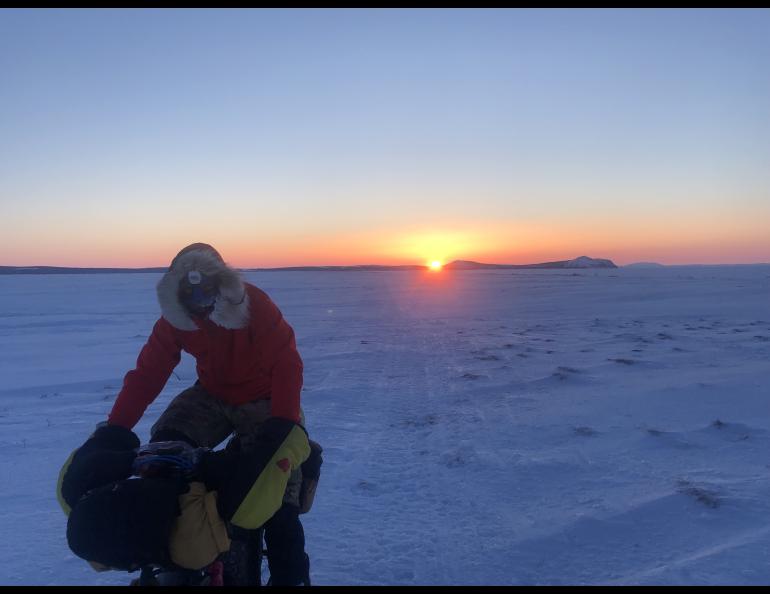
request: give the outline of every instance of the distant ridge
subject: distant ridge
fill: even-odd
[[[494,264],[487,264],[470,261],[458,260],[452,262],[444,266],[445,269],[463,270],[486,269],[561,269],[584,268],[618,268],[611,260],[605,259],[596,259],[582,256],[572,260],[559,261],[520,265]]]
[[[525,269],[559,269],[582,268],[618,268],[611,260],[591,258],[584,256],[570,260],[521,265],[489,264],[463,260],[456,260],[443,266],[444,269],[453,270]],[[137,273],[163,273],[167,271],[167,267],[136,268],[92,268],[37,266],[18,267],[14,266],[0,266],[0,275],[61,274]],[[420,265],[399,265],[395,266],[377,265],[356,265],[354,266],[310,266],[263,268],[242,268],[243,272],[272,271],[398,271],[427,270],[428,266]]]
[[[4,266],[0,266],[0,275],[17,274],[90,274],[113,273],[148,273],[165,272],[168,267],[140,268],[88,268],[66,267],[40,266],[28,266],[24,267]]]
[[[636,262],[627,264],[622,267],[626,268],[661,268],[665,267],[664,265],[656,262]]]
[[[396,266],[376,265],[350,265],[348,266],[308,266],[288,267],[266,268],[245,268],[240,270],[248,272],[251,271],[343,271],[387,271],[410,270],[425,270],[428,266],[420,265],[400,265]]]

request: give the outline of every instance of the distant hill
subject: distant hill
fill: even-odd
[[[664,265],[659,263],[653,262],[638,262],[629,264],[622,266],[625,268],[660,268],[665,267]]]
[[[471,261],[457,260],[450,263],[444,266],[445,269],[463,270],[486,269],[561,269],[584,268],[618,268],[611,260],[605,259],[596,259],[585,256],[581,256],[572,260],[558,261],[533,264],[517,265],[491,264],[480,263]]]
[[[310,266],[288,267],[266,268],[254,268],[240,269],[245,272],[268,271],[387,271],[410,270],[425,270],[428,266],[418,265],[400,265],[396,266],[378,265],[351,265],[347,266]]]
[[[585,256],[570,260],[521,265],[489,264],[463,260],[457,260],[443,266],[444,269],[455,270],[504,269],[560,269],[583,268],[618,268],[611,260],[590,258]],[[19,267],[9,266],[0,266],[0,275],[39,274],[88,274],[111,273],[163,273],[167,271],[167,267],[139,268],[81,268],[38,266]],[[311,266],[264,268],[252,268],[240,269],[245,272],[278,271],[395,271],[426,270],[428,266],[418,265],[404,265],[396,266],[374,265],[359,265],[355,266]]]
[[[117,273],[146,273],[165,272],[168,267],[142,268],[88,268],[66,267],[38,266],[17,267],[11,266],[0,266],[0,275],[17,274],[88,274]]]

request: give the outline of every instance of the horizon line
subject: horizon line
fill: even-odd
[[[300,271],[310,269],[323,270],[369,268],[386,271],[430,269],[430,265],[422,264],[369,264],[348,264],[344,265],[334,264],[278,266],[266,267],[244,266],[232,266],[235,270],[246,271]],[[78,271],[95,271],[158,272],[168,270],[170,266],[60,266],[40,264],[41,265],[0,265],[0,270],[33,270],[37,269]],[[639,261],[621,265],[615,264],[617,268],[633,266],[646,267],[727,266],[757,266],[770,265],[770,261],[760,262],[744,262],[718,263],[696,262],[681,264],[663,264],[651,261]],[[457,263],[470,263],[493,268],[500,267],[522,268],[569,262],[571,260],[563,260],[525,264],[506,264],[488,263],[469,260],[454,260],[442,265],[442,269]],[[591,266],[582,269],[597,269]],[[581,268],[567,268],[575,271]],[[461,267],[452,270],[463,270]]]

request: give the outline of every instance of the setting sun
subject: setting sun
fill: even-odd
[[[441,270],[442,266],[442,262],[438,261],[431,261],[429,265],[430,269],[434,271],[438,271]]]

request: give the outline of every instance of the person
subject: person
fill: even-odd
[[[287,428],[297,426],[304,430],[304,416],[299,402],[303,379],[303,363],[296,346],[294,331],[270,297],[258,287],[244,281],[235,269],[227,265],[217,250],[207,243],[192,243],[178,253],[157,285],[157,293],[161,314],[138,357],[135,369],[128,372],[107,420],[108,425],[132,429],[165,386],[184,350],[196,359],[197,382],[175,397],[151,428],[150,442],[183,441],[194,447],[213,448],[234,433],[236,447],[246,451],[258,446],[264,433],[286,433]],[[272,585],[297,585],[309,583],[309,559],[305,551],[305,534],[299,518],[302,474],[300,464],[281,469],[290,473],[280,507],[264,524]],[[235,514],[232,523],[253,527],[254,522]]]

